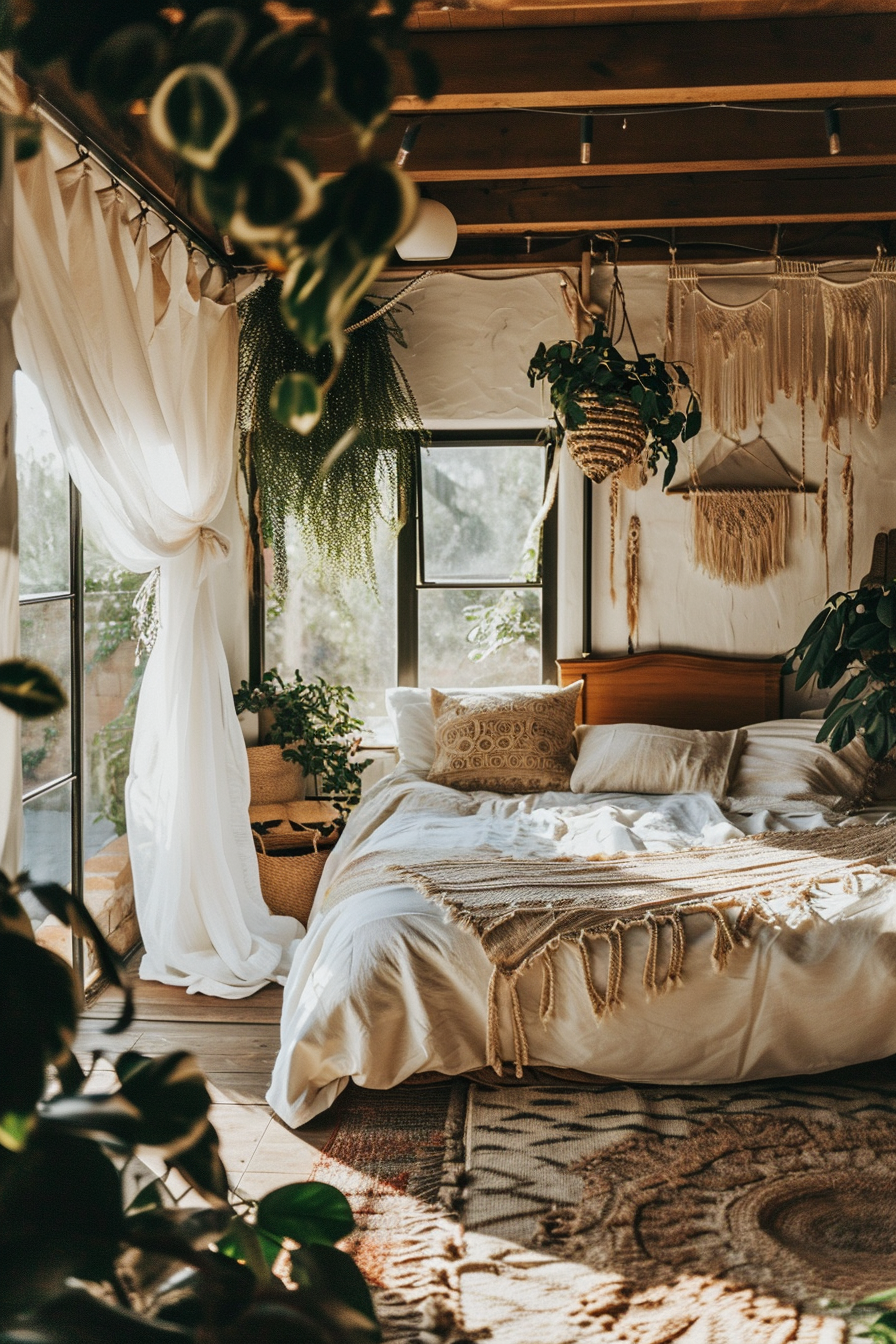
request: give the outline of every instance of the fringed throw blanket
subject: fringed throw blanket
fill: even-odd
[[[396,865],[393,853],[373,853],[347,864],[326,894],[324,908],[379,885],[409,884],[446,909],[459,923],[477,936],[494,969],[489,989],[487,1060],[500,1075],[499,994],[503,987],[510,1000],[517,1074],[528,1063],[529,1051],[516,983],[521,974],[538,962],[542,967],[541,1019],[547,1021],[553,1010],[556,991],[551,953],[562,942],[578,945],[585,984],[598,1021],[621,1002],[625,932],[639,926],[650,932],[642,979],[649,994],[672,988],[682,980],[687,937],[686,917],[702,914],[716,921],[712,956],[717,970],[724,971],[734,946],[748,943],[753,924],[775,922],[770,903],[777,898],[806,904],[818,883],[838,882],[846,891],[859,895],[859,875],[896,875],[896,823],[885,826],[860,825],[761,835],[714,847],[700,847],[675,853],[646,853],[588,860],[515,859],[495,854],[433,859],[431,852],[410,852]],[[594,983],[588,945],[598,939],[609,945],[607,980],[602,993]],[[660,955],[660,929],[669,928],[668,951]]]

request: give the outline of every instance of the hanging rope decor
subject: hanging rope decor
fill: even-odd
[[[626,557],[627,599],[627,612],[629,647],[631,652],[638,636],[640,583],[639,562],[641,524],[638,516],[633,515],[629,521]]]
[[[828,451],[826,446],[825,451],[825,474],[818,495],[818,502],[820,513],[820,531],[825,569],[825,591],[830,594],[830,575],[828,545]]]
[[[854,480],[851,456],[847,456],[841,472],[841,492],[843,497],[846,514],[846,547],[847,585],[848,589],[852,590],[853,549],[854,543]]]
[[[728,585],[751,587],[763,582],[785,568],[790,492],[785,490],[703,490],[698,487],[689,491],[694,506],[693,525],[694,561],[706,573]]]
[[[617,596],[615,585],[615,559],[617,531],[619,516],[619,473],[613,475],[610,486],[609,503],[610,514],[609,525],[609,560],[610,596],[612,604],[615,605]]]

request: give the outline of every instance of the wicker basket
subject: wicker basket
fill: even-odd
[[[293,801],[304,797],[304,775],[300,763],[284,760],[280,745],[272,745],[247,747],[251,792],[251,804],[255,806]]]
[[[647,432],[636,406],[625,398],[618,398],[612,406],[602,405],[594,392],[583,392],[576,398],[588,417],[584,428],[568,430],[566,437],[567,446],[574,461],[591,480],[598,482],[634,462],[644,450]]]
[[[265,841],[255,833],[255,840],[262,895],[272,914],[289,916],[306,925],[325,863],[329,853],[329,847],[313,849],[303,853],[278,854],[265,852]]]

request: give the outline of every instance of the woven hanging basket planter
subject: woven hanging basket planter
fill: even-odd
[[[570,455],[583,472],[593,481],[598,482],[635,462],[640,456],[646,446],[647,432],[636,405],[622,396],[609,406],[602,404],[595,393],[586,391],[578,395],[577,400],[587,415],[587,422],[584,427],[567,431],[566,442]]]

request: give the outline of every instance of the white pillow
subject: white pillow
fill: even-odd
[[[625,793],[664,795],[705,792],[720,802],[727,796],[729,777],[733,772],[746,738],[745,730],[717,731],[686,730],[636,723],[606,725],[582,725],[574,731],[579,753],[569,786],[575,793]]]
[[[733,810],[738,810],[738,801],[759,800],[809,800],[815,798],[834,806],[839,801],[850,802],[861,793],[870,762],[861,739],[857,738],[841,751],[832,753],[827,743],[815,742],[820,726],[818,721],[799,718],[776,720],[747,726],[747,740],[729,789]]]
[[[395,731],[400,764],[418,772],[428,775],[433,766],[436,752],[435,731],[435,720],[429,687],[396,687],[387,689],[385,697],[387,713]],[[558,687],[554,685],[460,688],[440,688],[450,695],[483,695],[505,697],[509,700],[520,694],[534,694],[557,693]]]

